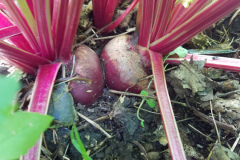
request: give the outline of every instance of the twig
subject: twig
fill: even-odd
[[[207,158],[205,159],[210,160],[211,157],[214,149],[215,149],[216,145],[218,145],[218,141],[216,141],[209,154]]]
[[[105,138],[104,140],[95,147],[94,148],[93,150],[95,151],[98,150],[102,145],[103,147],[103,145],[108,139],[109,138]]]
[[[185,96],[187,107],[190,109],[192,109],[195,115],[203,119],[203,120],[211,125],[213,125],[213,121],[212,118],[211,118],[197,110],[195,107],[190,106],[190,105],[186,97]],[[235,134],[236,128],[232,125],[226,124],[228,123],[224,123],[217,121],[215,121],[218,127],[219,128],[229,131],[234,134]]]
[[[98,129],[109,138],[112,138],[112,136],[107,133],[102,127],[90,119],[78,112],[77,111],[78,116],[86,120],[87,121],[96,128]]]
[[[149,75],[149,76],[144,77],[138,80],[138,82],[148,79],[153,78],[153,75]]]
[[[201,118],[208,123],[212,125],[213,125],[213,120],[211,118],[204,114],[200,112],[195,108],[190,106],[185,103],[180,102],[172,100],[170,101],[173,103],[178,104],[193,110],[195,115]],[[155,96],[149,96],[137,94],[126,92],[119,91],[113,90],[109,90],[110,93],[125,95],[129,96],[144,97],[153,99],[157,99],[156,98]],[[235,134],[236,128],[232,125],[230,125],[226,123],[220,122],[215,120],[216,124],[218,127],[219,128],[229,131],[234,134]]]
[[[74,54],[73,57],[72,64],[73,62],[72,67],[72,68],[70,76],[71,78],[73,75],[74,69],[76,60],[76,56]]]
[[[177,121],[177,123],[184,122],[185,121],[195,119],[193,118],[188,118],[184,119]]]
[[[61,78],[55,81],[55,83],[58,83],[54,85],[54,87],[59,85],[63,83],[66,83],[67,82],[76,80],[83,81],[83,84],[85,82],[89,84],[93,83],[92,82],[92,80],[85,78],[81,78],[77,76],[75,77]]]
[[[113,90],[109,90],[110,93],[112,93],[124,95],[131,96],[142,97],[156,99],[156,96],[150,96],[137,94],[126,92],[119,91]]]
[[[238,9],[233,15],[230,20],[228,25],[229,27],[236,16],[237,16],[240,11],[240,9]]]
[[[221,112],[219,112],[218,115],[218,121],[221,122],[222,122]],[[219,130],[219,135],[221,135],[221,129],[219,127],[218,132]]]
[[[227,147],[231,150],[231,148],[232,148],[228,142],[226,142]]]
[[[98,36],[95,31],[94,31],[92,27],[91,30],[94,34],[96,34],[96,37],[98,37]]]
[[[46,155],[49,160],[52,160],[51,155],[52,157],[52,153],[47,149],[43,146],[41,146],[41,151]]]
[[[236,129],[233,125],[229,125],[229,124],[217,121],[215,121],[217,126],[219,126],[217,127],[228,131],[229,131],[234,134],[235,134]],[[200,117],[201,118],[207,122],[211,125],[213,125],[213,121],[212,118],[211,118],[204,114],[198,111],[196,108],[192,107],[191,108],[196,116]]]
[[[165,72],[167,72],[174,69],[178,67],[179,66],[175,66],[171,68],[165,70]]]
[[[66,157],[66,154],[69,147],[69,144],[68,144],[65,150],[63,157],[63,159],[66,158],[64,159],[68,159],[70,158]]]
[[[173,103],[181,105],[187,107],[187,104],[185,103],[180,102],[172,100],[171,99],[171,103]]]
[[[66,70],[65,65],[62,65],[62,78],[65,78],[66,76]]]
[[[104,146],[100,149],[91,155],[89,156],[92,157],[97,154],[97,153],[101,151],[108,146],[106,145]]]
[[[48,148],[46,143],[45,134],[43,134],[43,141],[46,149],[48,150]]]
[[[108,116],[105,116],[98,118],[92,121],[97,122],[102,121],[110,118]],[[78,127],[77,128],[78,131],[83,129],[87,127],[89,124],[90,123],[85,123],[85,124]]]
[[[149,76],[144,77],[138,80],[138,82],[143,81],[143,80],[153,78],[153,75],[149,75]],[[171,68],[165,70],[165,72],[167,72],[174,69],[178,67],[179,66],[175,66]]]
[[[55,144],[57,143],[56,140],[57,139],[58,141],[58,134],[57,136],[56,130],[52,129],[53,133],[52,133],[54,145]],[[56,135],[56,139],[55,137]]]
[[[141,152],[142,153],[144,153],[140,155],[143,155],[145,160],[148,160],[147,155],[147,153],[145,149],[140,143],[136,141],[133,141],[131,142],[138,146]]]
[[[104,37],[97,38],[93,38],[93,40],[99,40],[110,39],[121,36],[122,35],[124,35],[128,33],[133,32],[137,29],[134,28],[136,27],[129,29],[130,30],[123,33],[117,35]]]
[[[216,131],[218,137],[218,141],[221,147],[221,141],[220,137],[216,123],[213,113],[212,104],[211,100],[210,102],[210,108],[213,121]]]
[[[238,143],[240,139],[240,133],[239,133],[237,138],[234,143],[232,147],[231,148],[232,153],[233,152]]]
[[[141,108],[139,109],[142,110],[146,112],[148,112],[154,114],[160,115],[160,113],[148,111],[148,110]],[[138,109],[140,108],[136,106],[132,106],[134,107]]]
[[[70,160],[68,157],[64,156],[63,155],[63,159]]]
[[[81,45],[82,44],[83,44],[95,36],[100,33],[105,29],[115,22],[116,21],[112,21],[112,22],[102,28],[92,35],[87,38],[83,41],[78,44],[73,45],[72,49],[72,53],[74,49],[75,48]]]
[[[118,94],[130,96],[141,97],[149,98],[153,99],[157,99],[156,96],[150,96],[137,94],[126,92],[119,91],[113,90],[107,90],[111,93]],[[186,107],[188,106],[184,103],[180,102],[179,102],[172,100],[171,101],[172,103],[179,104]]]
[[[191,125],[189,124],[187,125],[197,132],[203,136],[214,142],[216,141],[212,139],[212,138],[198,130]]]

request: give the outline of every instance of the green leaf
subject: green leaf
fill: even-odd
[[[11,105],[14,98],[17,92],[20,87],[20,84],[16,82],[17,81],[12,78],[2,77],[0,77],[0,95],[0,114],[6,113],[10,113],[10,112],[13,108],[13,106]]]
[[[81,152],[81,150],[76,140],[71,138],[71,141],[73,145],[78,151],[80,154]],[[71,133],[72,133],[72,132],[71,131]]]
[[[146,97],[142,97],[143,100],[147,100],[146,101],[149,106],[149,107],[154,108],[156,104],[156,101],[152,99],[147,99]],[[140,94],[141,95],[149,96],[147,95],[149,95],[147,91],[143,90],[142,90]]]
[[[77,114],[73,104],[74,104],[73,101],[72,95],[68,92],[67,93],[68,87],[65,83],[59,85],[54,87],[51,97],[51,99],[48,110],[48,115],[50,115],[54,117],[57,121],[59,121],[65,125],[71,124],[71,125],[75,122],[73,121],[77,121]]]
[[[154,109],[155,105],[156,105],[156,101],[152,99],[148,99],[147,101],[147,105],[148,104],[150,108]]]
[[[168,56],[170,56],[176,54],[181,58],[187,57],[185,56],[188,54],[188,50],[184,48],[181,46],[177,48],[173,51],[171,52],[170,52]]]
[[[188,8],[190,3],[193,3],[194,0],[176,0],[175,4],[182,3],[182,5],[186,8]]]
[[[176,54],[181,58],[187,57],[185,56],[188,54],[188,50],[184,48],[181,46],[179,46],[179,47],[175,49],[175,50],[171,52],[166,56],[164,58],[164,64],[165,62],[169,56]],[[166,67],[166,65],[164,68],[165,71]]]
[[[149,96],[147,95],[149,95],[147,91],[143,90],[142,90],[140,94],[141,95]],[[144,100],[148,99],[146,97],[142,97],[143,101]]]
[[[86,150],[83,143],[82,142],[78,133],[76,126],[74,125],[72,128],[71,133],[70,131],[70,135],[71,141],[75,148],[81,153],[84,160],[92,160],[86,152]],[[75,133],[75,137],[74,135]],[[76,140],[75,138],[76,136]]]
[[[27,23],[29,26],[31,30],[35,37],[36,35],[37,37],[38,32],[37,34],[37,27],[36,22],[32,14],[31,10],[30,10],[28,5],[26,1],[27,0],[17,0],[17,1],[22,13],[23,13],[25,20],[26,18]]]
[[[47,116],[37,113],[21,112],[17,112],[13,114],[4,115],[4,118],[1,119],[0,124],[1,131],[0,134],[0,143],[1,141],[0,150],[0,159],[15,159],[19,158],[20,155],[24,155],[32,146],[34,146],[37,141],[40,137],[41,133],[47,129],[53,119],[51,116]]]
[[[183,2],[182,3],[185,8],[188,8],[190,3],[193,3],[194,0],[183,0]]]

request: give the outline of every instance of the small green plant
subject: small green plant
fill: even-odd
[[[146,100],[146,102],[150,108],[154,109],[155,105],[157,104],[156,100],[152,99],[147,99],[146,97],[142,97],[143,100]],[[140,95],[144,95],[149,96],[148,92],[144,90],[142,90],[140,94]]]
[[[77,129],[75,125],[74,124],[70,133],[70,135],[71,141],[75,148],[81,153],[84,160],[92,160],[92,159],[87,153],[83,143],[82,142],[78,133]]]
[[[140,118],[139,113],[142,106],[145,102],[147,103],[149,107],[155,110],[155,108],[154,108],[157,103],[156,100],[152,99],[149,99],[145,97],[142,97],[142,100],[138,108],[137,113],[137,117],[141,122],[141,126],[144,127],[144,120]],[[141,95],[149,96],[147,95],[149,95],[147,91],[143,90],[142,90],[140,94]]]
[[[144,127],[144,120],[140,118],[139,114],[140,110],[140,109],[145,102],[146,100],[146,102],[150,108],[153,108],[151,109],[155,110],[155,107],[157,103],[157,101],[153,99],[145,98],[147,97],[142,97],[142,100],[137,111],[137,117],[141,122],[141,126]],[[164,62],[165,62],[169,56],[171,56],[175,54],[176,54],[181,58],[185,57],[187,54],[188,52],[189,51],[181,46],[179,47],[177,47],[174,51],[170,52],[166,57],[165,55]],[[141,95],[149,96],[148,92],[144,90],[142,90],[140,94]],[[168,64],[167,63],[164,67],[164,71],[165,70]],[[151,83],[148,86],[149,89]]]
[[[188,50],[184,48],[181,46],[177,47],[174,51],[170,52],[167,56],[164,57],[164,64],[166,60],[171,56],[175,54],[178,55],[179,58],[182,58],[186,57],[187,53],[188,55]],[[165,68],[169,65],[167,64],[169,63],[165,64],[164,69],[165,70],[167,69]]]
[[[42,115],[38,113],[34,113],[19,111],[14,111],[18,108],[12,102],[16,94],[18,89],[20,88],[20,84],[16,82],[13,78],[6,78],[0,77],[0,86],[1,90],[0,91],[0,126],[1,130],[0,135],[0,139],[1,143],[0,148],[0,159],[8,160],[9,159],[18,159],[22,155],[26,153],[31,147],[35,145],[36,142],[39,138],[43,131],[47,129],[53,119],[51,116]]]

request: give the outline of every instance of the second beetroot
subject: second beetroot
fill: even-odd
[[[102,71],[99,59],[97,55],[93,50],[83,44],[76,49],[75,53],[76,59],[74,69],[74,76],[77,76],[81,78],[86,78],[92,80],[91,84],[86,83],[81,81],[74,81],[70,82],[69,87],[71,93],[73,97],[75,102],[84,105],[89,105],[97,101],[97,100],[102,93],[104,86],[104,80]],[[67,68],[71,68],[71,63],[69,63],[69,67]]]

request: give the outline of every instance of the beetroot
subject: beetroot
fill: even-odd
[[[74,76],[78,76],[81,78],[86,78],[92,80],[92,84],[85,83],[81,81],[71,81],[69,87],[71,93],[75,102],[78,103],[85,105],[89,105],[95,102],[102,93],[104,86],[104,80],[102,71],[99,59],[96,53],[88,47],[84,45],[80,45],[75,52],[76,59],[75,61],[74,72]],[[68,68],[72,68],[71,63],[68,66]]]
[[[146,88],[148,84],[148,80],[145,80],[138,82],[138,80],[147,76],[146,68],[142,65],[141,58],[141,57],[138,53],[133,51],[133,47],[130,43],[132,36],[126,35],[122,35],[124,36],[120,36],[113,39],[105,46],[101,55],[101,59],[103,60],[104,66],[105,68],[106,82],[109,88],[121,91],[123,91],[127,90],[131,92],[138,93],[142,90]]]

